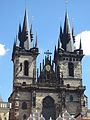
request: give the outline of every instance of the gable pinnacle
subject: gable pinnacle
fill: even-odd
[[[31,23],[30,33],[31,43],[33,40],[33,36],[32,29],[32,25]]]
[[[60,40],[58,38],[58,51],[60,47]]]
[[[19,45],[18,36],[16,34],[16,46],[19,47]]]
[[[21,39],[21,31],[22,33],[21,28],[21,24],[19,22],[19,28],[18,35],[18,39]]]
[[[56,56],[57,50],[56,51],[56,46],[55,44],[54,55],[54,62],[56,60]]]
[[[36,34],[36,39],[35,48],[38,48],[38,43],[37,32]]]
[[[72,35],[73,41],[75,44],[75,38],[74,31],[74,27],[72,27]]]

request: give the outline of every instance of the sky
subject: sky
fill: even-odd
[[[54,51],[55,45],[57,45],[59,34],[60,24],[63,28],[65,13],[66,9],[66,5],[68,11],[70,23],[70,27],[74,26],[76,39],[76,46],[78,49],[79,45],[79,41],[81,37],[82,45],[82,47],[85,55],[82,61],[82,75],[83,83],[86,87],[86,89],[85,93],[88,97],[89,107],[90,109],[90,92],[89,94],[90,88],[90,80],[89,82],[90,74],[90,13],[89,15],[90,7],[90,0],[68,0],[68,5],[65,4],[65,0],[7,0],[0,0],[0,96],[2,97],[3,101],[8,101],[8,97],[9,97],[12,91],[13,75],[13,64],[11,60],[13,43],[17,33],[18,33],[18,29],[19,23],[23,24],[23,20],[25,9],[26,8],[27,8],[29,21],[29,25],[31,25],[32,24],[34,36],[34,40],[37,32],[38,38],[38,45],[40,49],[40,55],[38,56],[37,65],[38,66],[44,56],[44,52],[48,50],[53,53]]]

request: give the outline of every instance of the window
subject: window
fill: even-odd
[[[73,96],[71,94],[70,96],[70,102],[74,101],[73,100]]]
[[[26,81],[25,83],[24,81],[22,85],[25,86],[26,85]]]
[[[74,76],[74,64],[71,62],[69,62],[68,65],[69,72],[69,76],[75,77]]]
[[[73,61],[75,61],[75,58],[73,58]]]
[[[72,61],[72,58],[69,58],[69,61]]]
[[[56,120],[56,107],[54,99],[50,96],[46,96],[43,100],[42,105],[42,110],[43,118],[44,116],[45,120],[49,120],[50,118],[50,117],[54,120]]]
[[[75,60],[78,61],[78,59]]]
[[[23,110],[27,109],[27,103],[25,102],[22,103],[22,108]]]
[[[23,120],[27,120],[27,117],[25,113],[23,116]]]
[[[22,71],[22,63],[20,63],[20,71]]]
[[[83,107],[85,107],[85,99],[83,102]]]
[[[68,60],[68,58],[65,59]]]
[[[37,106],[36,105],[36,92],[34,90],[33,95],[33,99],[32,97],[33,101],[33,107]]]
[[[29,62],[28,61],[24,61],[24,75],[28,76],[29,72]]]

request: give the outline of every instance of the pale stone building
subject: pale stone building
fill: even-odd
[[[1,100],[0,98],[0,120],[9,120],[9,113],[11,105],[11,104],[7,102],[3,102],[2,98]]]

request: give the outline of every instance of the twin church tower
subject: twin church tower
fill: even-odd
[[[46,57],[42,61],[42,65],[40,62],[40,66],[39,71],[36,67],[36,61],[39,54],[37,35],[35,41],[33,38],[32,24],[29,29],[28,22],[28,17],[26,9],[25,11],[23,25],[20,24],[18,34],[14,43],[13,48],[12,56],[13,68],[13,89],[12,93],[9,98],[9,103],[10,101],[12,105],[11,107],[9,120],[27,120],[30,114],[36,112],[36,109],[39,114],[43,114],[46,120],[49,120],[50,116],[54,120],[58,117],[58,115],[64,113],[62,112],[66,110],[72,115],[76,115],[82,112],[83,111],[87,111],[87,98],[84,94],[85,88],[82,83],[82,64],[83,52],[81,42],[80,40],[80,45],[78,49],[75,48],[75,42],[74,29],[73,27],[71,32],[70,29],[70,25],[67,11],[65,14],[64,27],[60,27],[60,32],[58,40],[58,43],[57,48],[55,45],[53,61],[51,58],[50,53],[48,50],[46,53]]]

